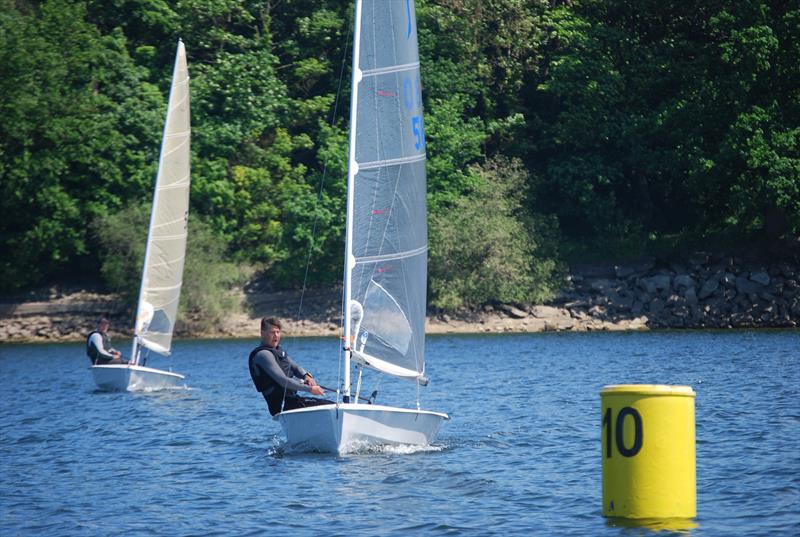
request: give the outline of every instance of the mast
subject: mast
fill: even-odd
[[[362,0],[356,0],[354,22],[350,120],[349,147],[349,159],[347,185],[346,237],[344,271],[344,326],[345,348],[344,393],[343,402],[349,402],[351,390],[350,369],[351,355],[351,347],[354,342],[354,336],[351,332],[352,319],[351,310],[351,281],[352,271],[356,264],[352,249],[353,245],[354,199],[354,188],[355,176],[358,172],[358,164],[355,159],[356,151],[356,139],[358,92],[359,84],[362,78],[362,74],[359,68]]]

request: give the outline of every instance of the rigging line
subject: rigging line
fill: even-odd
[[[298,318],[300,318],[302,310],[307,283],[314,241],[318,219],[318,213],[316,209],[312,229],[312,233],[309,242],[307,260],[298,311]],[[348,29],[344,47],[343,48],[342,64],[340,70],[340,75],[334,104],[334,108],[331,116],[330,125],[333,126],[336,118],[341,90],[343,76],[346,63],[347,51],[348,49],[347,44],[350,39],[351,26],[348,25]],[[315,209],[319,204],[322,196],[327,173],[328,155],[326,158],[323,167],[323,172],[319,186]]]
[[[334,125],[338,111],[338,106],[341,93],[342,82],[344,74],[352,27],[352,23],[348,25],[346,38],[342,47],[343,51],[338,84],[334,103],[334,107],[331,115],[330,126]],[[309,271],[314,241],[318,219],[318,211],[315,210],[314,220],[312,227],[312,232],[309,240],[308,251],[303,283],[298,308],[297,319],[301,318]],[[316,210],[319,206],[322,195],[327,174],[328,156],[326,156],[324,163],[322,176],[320,180],[317,198],[315,205]],[[341,377],[342,349],[339,345],[339,351],[337,377],[337,388],[341,383]],[[343,316],[340,320],[340,327],[339,332],[343,334]],[[282,412],[286,393],[284,390],[284,395],[281,406]],[[338,401],[338,387],[337,389],[337,403]]]
[[[348,26],[347,36],[343,46],[343,53],[340,71],[339,87],[337,89],[337,105],[345,68],[348,50],[350,50],[350,33],[355,31],[355,21],[352,17]],[[342,386],[343,363],[345,345],[349,348],[349,341],[343,344],[338,346],[337,365],[337,381],[336,402],[338,406],[340,400],[340,393]],[[344,327],[346,314],[344,310],[347,306],[347,298],[345,295],[345,285],[343,285],[341,296],[341,310],[339,332],[342,336],[342,342],[346,336]],[[343,269],[347,271],[347,260]],[[351,92],[356,90],[351,87]],[[354,49],[355,43],[353,49],[353,54],[355,53]],[[338,407],[337,408],[337,417],[338,415]]]

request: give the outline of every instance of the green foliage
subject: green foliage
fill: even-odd
[[[559,273],[551,257],[541,255],[543,242],[552,248],[552,231],[543,220],[538,222],[526,216],[523,210],[523,200],[528,181],[527,173],[518,160],[496,159],[470,171],[476,175],[475,188],[469,195],[459,198],[453,206],[431,216],[431,245],[429,258],[431,301],[434,306],[450,310],[491,302],[518,303],[530,303],[550,299],[557,288]]]
[[[231,289],[242,284],[250,275],[252,271],[250,266],[243,264],[236,264],[226,260],[226,244],[202,217],[190,216],[185,265],[179,316],[191,318],[195,326],[210,328],[236,307],[236,297],[231,293]]]
[[[248,274],[248,269],[245,265],[239,266],[225,260],[225,244],[206,221],[199,217],[190,216],[179,318],[191,317],[196,326],[209,326],[223,317],[235,304],[230,291],[231,287],[242,282]],[[133,306],[138,299],[141,283],[141,272],[143,267],[150,214],[150,204],[130,206],[117,212],[98,216],[92,223],[91,228],[100,246],[95,255],[102,260],[101,274],[110,287],[124,296]]]
[[[526,301],[549,294],[559,255],[553,244],[574,256],[635,255],[741,237],[800,233],[800,7],[775,0],[673,3],[588,0],[554,3],[541,0],[416,0],[428,158],[428,197],[431,216],[431,288],[438,305],[476,304],[485,301]],[[280,285],[329,284],[341,278],[353,6],[337,0],[49,0],[42,2],[0,1],[0,251],[0,288],[10,290],[77,273],[103,273],[117,289],[138,278],[138,267],[130,275],[100,254],[103,234],[92,234],[88,224],[150,201],[177,39],[187,46],[192,94],[192,218],[226,246],[221,258],[264,271]],[[485,217],[499,243],[460,236],[476,224],[462,213],[479,214],[484,199],[500,213]],[[485,252],[508,243],[510,254],[486,256],[486,269],[474,263],[475,252]],[[504,202],[496,191],[515,194]],[[133,230],[113,229],[116,237]]]
[[[118,207],[135,192],[153,172],[145,166],[144,150],[135,134],[151,132],[153,116],[145,112],[129,115],[131,111],[153,109],[152,93],[141,80],[144,71],[133,64],[125,49],[125,36],[117,31],[104,35],[86,20],[84,3],[52,0],[23,14],[7,0],[3,0],[0,16],[0,121],[0,207],[5,217],[0,227],[0,248],[5,252],[15,252],[15,256],[4,256],[0,268],[0,280],[5,289],[33,284],[67,267],[78,269],[90,250],[86,224],[93,216]]]
[[[100,261],[100,273],[111,289],[122,294],[133,307],[138,299],[145,253],[150,215],[150,206],[143,204],[129,206],[119,211],[98,215],[89,226],[100,248],[93,253]]]
[[[800,233],[800,127],[778,129],[780,111],[776,103],[768,111],[756,106],[750,112],[741,114],[732,128],[723,145],[723,152],[727,153],[730,159],[740,163],[740,172],[734,179],[731,192],[735,210],[730,216],[731,221],[764,225],[763,219],[768,210],[778,210],[789,219],[788,223]]]
[[[524,114],[521,109],[527,78],[537,71],[543,34],[540,19],[545,4],[538,2],[520,2],[516,0],[454,0],[447,2],[418,1],[417,13],[422,76],[426,112],[425,119],[428,156],[428,183],[429,199],[432,211],[451,204],[461,196],[471,191],[474,176],[467,171],[468,166],[480,162],[495,152],[515,154],[514,148],[497,146],[518,134],[524,122]]]
[[[564,233],[571,240],[606,248],[610,242],[637,235],[639,239],[680,234],[710,238],[735,228],[744,236],[759,229],[770,212],[781,211],[794,233],[798,233],[797,127],[800,123],[800,105],[797,51],[799,9],[777,2],[693,3],[682,5],[644,2],[632,9],[628,2],[588,0],[557,8],[549,13],[553,36],[547,63],[550,75],[540,83],[536,99],[539,117],[529,135],[537,140],[528,163],[544,181],[535,200],[537,207],[557,213]]]
[[[211,158],[224,158],[235,162],[242,157],[236,154],[246,145],[259,149],[267,145],[265,137],[279,125],[281,114],[285,113],[286,102],[284,85],[276,78],[273,66],[275,59],[267,50],[257,50],[244,54],[220,53],[211,65],[198,65],[192,71],[192,89],[194,118],[197,126],[193,131],[193,145],[200,156]]]

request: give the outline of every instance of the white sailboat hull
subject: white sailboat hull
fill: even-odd
[[[107,391],[146,391],[184,387],[184,376],[176,373],[137,365],[121,364],[108,364],[104,365],[95,365],[91,367],[94,379],[99,389]]]
[[[402,445],[425,446],[433,442],[443,421],[450,419],[447,414],[429,411],[405,409],[378,405],[342,403],[284,411],[274,417],[280,422],[287,439],[287,446],[291,451],[304,452],[342,453],[371,446],[390,445]]]

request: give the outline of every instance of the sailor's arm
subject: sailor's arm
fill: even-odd
[[[102,337],[100,333],[95,333],[90,336],[89,344],[94,346],[100,356],[110,359],[112,359],[116,356],[108,350],[104,348],[103,343]]]
[[[305,381],[306,377],[311,377],[311,374],[294,361],[287,353],[284,358],[289,364],[292,375]]]
[[[286,376],[281,368],[280,368],[271,352],[267,351],[261,351],[256,354],[255,361],[279,386],[296,391],[301,391],[312,392],[311,388],[305,384]]]
[[[303,383],[309,386],[316,386],[318,385],[312,374],[304,369],[287,355],[286,354],[286,359],[290,365],[292,373],[295,377],[302,379]]]

